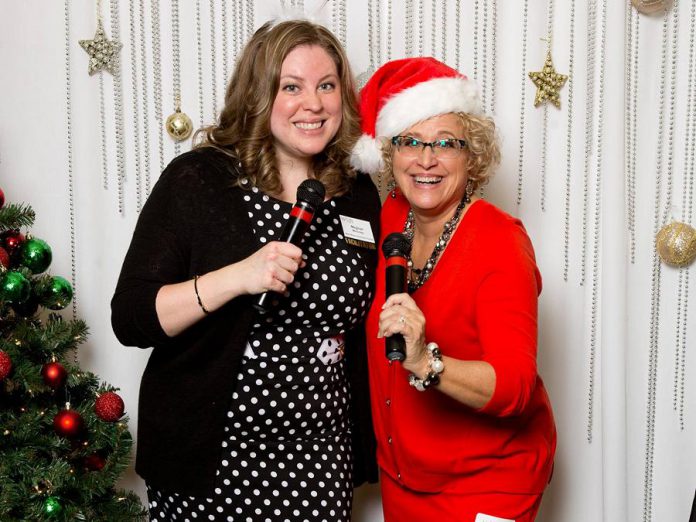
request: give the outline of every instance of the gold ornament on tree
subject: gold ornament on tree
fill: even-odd
[[[652,14],[658,14],[663,13],[669,9],[672,4],[672,0],[631,0],[633,5],[640,13],[649,15]]]
[[[167,119],[165,125],[166,130],[172,139],[178,142],[189,138],[193,130],[193,125],[192,121],[188,115],[180,110],[180,102],[177,98],[175,112],[170,115]]]
[[[661,228],[656,237],[656,245],[657,251],[662,260],[667,264],[678,267],[685,267],[692,263],[696,257],[696,230],[690,225],[686,223],[673,221]]]
[[[553,65],[551,53],[551,39],[547,37],[548,46],[546,58],[543,69],[536,72],[529,72],[529,76],[537,88],[534,104],[537,107],[546,101],[550,101],[558,108],[560,108],[560,96],[559,92],[566,82],[568,78],[568,76],[556,72]]]

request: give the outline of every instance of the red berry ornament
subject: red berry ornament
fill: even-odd
[[[0,263],[4,268],[9,269],[10,267],[10,257],[7,251],[1,246],[0,247]]]
[[[24,242],[26,237],[18,231],[20,230],[9,230],[4,233],[2,237],[2,245],[11,257],[15,253]]]
[[[98,397],[95,403],[95,411],[97,416],[101,419],[107,422],[116,422],[123,416],[125,408],[122,398],[114,392],[106,392]]]
[[[105,465],[106,461],[102,456],[97,453],[94,453],[84,458],[84,467],[89,471],[100,471]]]
[[[58,412],[54,418],[54,429],[58,435],[68,438],[76,438],[83,430],[84,426],[84,422],[80,414],[73,410],[67,409]]]
[[[12,363],[11,359],[7,353],[3,351],[0,351],[0,381],[4,380],[10,373],[12,369]]]
[[[52,388],[56,389],[61,387],[64,383],[67,376],[67,372],[63,366],[59,363],[54,361],[44,365],[42,369],[42,376],[45,383]]]

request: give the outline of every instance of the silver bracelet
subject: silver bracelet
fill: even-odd
[[[431,342],[426,345],[426,349],[428,357],[429,370],[426,376],[422,379],[421,379],[412,373],[408,376],[409,384],[421,392],[422,392],[432,386],[439,384],[440,380],[440,375],[444,370],[444,364],[442,360],[442,354],[437,343]]]

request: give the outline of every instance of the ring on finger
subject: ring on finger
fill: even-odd
[[[404,324],[406,323],[406,319],[404,315],[401,315],[398,320],[399,323],[403,325]]]

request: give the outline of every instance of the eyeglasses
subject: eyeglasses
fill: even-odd
[[[430,142],[426,142],[409,136],[396,136],[391,139],[392,143],[402,155],[409,157],[416,157],[420,156],[426,147],[430,147],[434,156],[438,158],[452,158],[456,157],[460,154],[461,150],[468,146],[466,140],[453,138],[445,139],[441,139]]]

